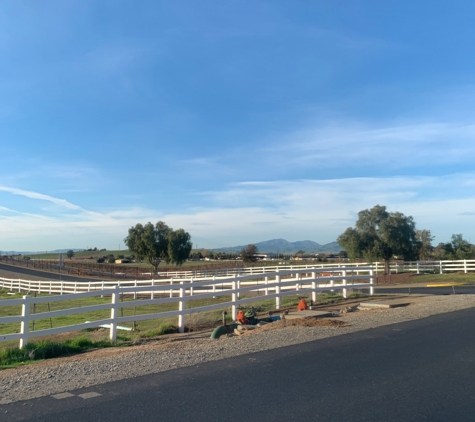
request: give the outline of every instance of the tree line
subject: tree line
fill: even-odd
[[[369,261],[383,260],[385,264],[385,269],[388,273],[390,260],[396,258],[408,261],[419,260],[429,260],[434,259],[441,260],[470,259],[475,257],[475,246],[464,239],[462,234],[453,234],[450,241],[446,243],[440,243],[435,247],[431,244],[434,239],[429,229],[417,230],[416,225],[412,216],[406,216],[399,212],[388,212],[385,206],[376,205],[372,208],[360,211],[355,226],[347,228],[337,239],[338,243],[344,248],[350,259],[364,258]]]
[[[399,212],[388,212],[385,206],[377,205],[372,208],[360,211],[354,227],[349,227],[336,239],[344,251],[340,252],[340,256],[346,256],[350,259],[364,259],[371,262],[379,260],[383,260],[385,264],[385,271],[389,272],[389,263],[391,259],[400,259],[408,261],[433,259],[440,260],[470,259],[475,257],[475,246],[463,238],[463,234],[453,234],[450,241],[446,243],[439,243],[435,248],[432,244],[434,237],[428,229],[416,229],[416,224],[412,216],[407,216]],[[138,224],[130,228],[124,241],[128,248],[134,255],[136,260],[149,262],[156,274],[160,261],[181,265],[188,259],[202,259],[206,257],[213,259],[236,259],[241,258],[243,262],[248,263],[257,261],[258,248],[251,244],[241,250],[239,254],[207,251],[203,250],[191,253],[192,248],[191,235],[182,229],[174,230],[163,222],[159,221],[154,225],[149,222],[144,225]],[[305,251],[300,251],[295,255],[303,255]]]

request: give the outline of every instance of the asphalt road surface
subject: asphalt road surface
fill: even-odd
[[[55,273],[37,270],[33,268],[29,268],[17,266],[8,265],[4,264],[0,264],[0,271],[6,271],[11,273],[15,273],[15,278],[20,278],[24,276],[53,280],[74,281],[78,281],[84,282],[88,280],[88,279],[83,278],[75,276],[70,276],[63,274]]]
[[[473,421],[475,417],[475,324],[475,308],[447,314],[442,314],[423,319],[248,355],[97,386],[71,392],[63,398],[47,397],[0,406],[0,421],[66,422],[103,421],[125,422],[172,421],[208,422],[213,421],[333,421],[337,422],[382,421],[388,422],[415,421]]]
[[[374,291],[377,294],[429,294],[438,295],[461,294],[475,294],[475,285],[459,286],[427,287],[423,285],[415,287],[414,286],[408,287],[409,286],[398,285],[400,286],[388,287],[375,287]]]

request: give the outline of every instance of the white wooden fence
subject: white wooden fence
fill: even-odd
[[[318,291],[341,291],[345,298],[349,289],[367,289],[372,296],[374,292],[373,267],[359,267],[357,272],[348,266],[338,268],[313,268],[266,272],[258,274],[218,278],[177,280],[172,284],[153,284],[143,285],[138,282],[136,286],[117,285],[96,290],[91,289],[86,282],[89,291],[78,293],[65,293],[53,296],[33,297],[26,295],[19,299],[0,300],[0,316],[4,306],[21,306],[21,315],[0,317],[0,324],[20,323],[20,333],[0,334],[0,341],[20,340],[20,347],[24,347],[31,338],[101,326],[106,324],[110,324],[110,340],[116,341],[117,326],[122,323],[170,317],[178,317],[178,327],[181,333],[185,329],[185,316],[194,313],[220,309],[231,308],[231,316],[235,319],[238,307],[245,304],[271,298],[275,299],[275,309],[280,309],[282,296],[311,294],[312,300],[316,302]],[[29,330],[32,321],[101,310],[111,311],[109,318],[73,325],[34,331]],[[110,303],[31,314],[31,306],[35,304],[56,302],[97,296],[111,297]],[[121,308],[161,304],[176,303],[178,310],[129,316],[118,316]],[[209,299],[224,295],[231,296],[230,301],[193,308],[191,302],[196,299]],[[134,300],[121,302],[120,297],[125,294],[133,295]],[[244,293],[249,297],[241,297]],[[79,292],[79,283],[76,287]]]
[[[440,274],[454,272],[461,272],[466,273],[471,272],[475,272],[475,260],[444,260],[440,261],[418,261],[399,263],[394,263],[391,268],[393,272],[415,272],[418,274],[430,272],[435,274],[436,273]]]
[[[161,277],[199,277],[222,276],[254,274],[267,271],[287,270],[317,268],[354,267],[358,268],[372,266],[376,274],[384,272],[384,263],[380,262],[368,263],[370,262],[346,263],[316,263],[309,261],[311,263],[305,264],[288,265],[253,267],[240,268],[208,269],[204,268],[200,270],[189,271],[183,270],[163,272],[158,272]],[[475,272],[475,260],[448,260],[436,261],[433,260],[429,261],[391,261],[390,266],[391,272],[395,273],[408,272],[415,272],[418,274],[426,272],[438,273],[440,274],[452,272]]]

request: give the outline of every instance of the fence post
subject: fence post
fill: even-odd
[[[25,347],[28,342],[30,311],[30,301],[31,299],[29,295],[26,295],[22,297],[24,301],[22,305],[22,318],[20,332],[22,336],[20,340],[19,348],[21,349]]]
[[[373,269],[371,269],[370,272],[370,294],[371,296],[374,295],[374,282]]]
[[[190,296],[193,296],[194,292],[193,285],[193,277],[191,277],[190,282]]]
[[[343,298],[347,299],[347,289],[345,288],[344,287],[342,291],[343,293]],[[345,278],[343,280],[343,286],[346,286],[347,284],[347,279]],[[346,276],[346,271],[343,271],[343,277],[347,277]]]
[[[170,282],[170,298],[174,297],[173,296],[173,277],[171,277]]]
[[[442,261],[439,262],[440,268],[440,274],[444,274],[443,273]]]
[[[134,285],[135,288],[134,293],[134,300],[137,300],[137,290],[136,292],[137,284],[137,280],[135,280]]]
[[[115,286],[112,295],[111,304],[112,302],[111,313],[111,318],[112,320],[110,324],[110,340],[114,342],[116,341],[117,329],[118,306],[119,301],[120,291],[118,286]]]
[[[217,277],[213,276],[213,293],[217,292],[216,291],[216,287],[215,278]],[[213,299],[217,298],[215,297],[217,296],[213,295]]]
[[[277,285],[275,289],[276,295],[276,309],[280,309],[281,303],[281,299],[280,295],[281,289],[280,282],[281,284],[281,277],[279,273],[279,270],[277,270],[276,273],[276,283]]]
[[[419,261],[417,261],[416,263],[417,271],[418,276],[420,274],[420,270]]]
[[[311,275],[312,273],[312,302],[316,302],[317,301],[317,297],[316,286],[317,286],[316,281],[316,272],[312,272]]]
[[[467,273],[467,262],[465,258],[464,261],[464,273]]]
[[[184,283],[182,280],[180,283],[179,297],[180,297],[179,305],[179,309],[180,313],[178,317],[178,324],[179,332],[183,334],[185,326],[184,321],[184,312],[183,314],[184,309],[184,305],[185,301],[184,300],[185,296],[185,292]]]
[[[268,276],[266,276],[265,279],[265,284],[267,287],[268,283]],[[267,296],[268,294],[268,290],[269,290],[266,286],[265,291],[265,295]]]
[[[151,294],[151,298],[153,301],[154,297],[154,288],[153,290],[154,286],[154,280],[152,277],[152,281],[151,286],[152,287]]]
[[[232,319],[235,320],[237,315],[236,307],[237,299],[237,287],[238,281],[237,283],[237,278],[235,275],[235,279],[232,283]]]

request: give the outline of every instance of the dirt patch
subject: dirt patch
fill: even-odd
[[[394,274],[394,273],[390,275],[382,275],[384,274],[375,275],[374,281],[376,286],[381,285],[401,284],[410,283],[412,278],[417,274],[413,273],[406,273]]]
[[[280,320],[263,326],[254,330],[247,331],[250,333],[256,333],[273,330],[280,329],[288,327],[327,327],[338,328],[350,326],[347,322],[337,319],[306,317],[308,318],[303,318],[287,320]]]

